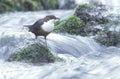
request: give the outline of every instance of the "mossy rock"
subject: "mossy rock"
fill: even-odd
[[[84,34],[84,30],[85,26],[82,20],[79,18],[75,16],[70,16],[70,17],[64,20],[57,22],[56,21],[55,28],[57,31],[57,32],[61,32],[66,33],[80,35],[78,34],[83,35],[84,35],[83,32]]]
[[[102,15],[103,9],[102,10],[103,7],[102,6],[97,4],[98,5],[94,4],[81,4],[83,5],[78,5],[75,9],[75,11],[74,15],[78,17],[84,21],[86,25],[89,24],[87,25],[99,24],[103,24],[108,23],[109,20],[105,17]]]
[[[59,56],[56,56],[50,52],[48,48],[45,46],[37,44],[32,44],[28,46],[23,48],[18,51],[16,51],[18,52],[13,54],[9,57],[8,61],[18,61],[30,63],[51,63],[57,61],[61,61],[64,59],[57,57]]]
[[[107,46],[118,46],[120,43],[120,32],[112,31],[111,31],[105,30],[107,31],[100,32],[94,39],[101,44]]]

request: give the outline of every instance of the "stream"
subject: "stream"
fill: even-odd
[[[0,79],[120,79],[120,48],[112,46],[108,47],[102,46],[93,39],[89,37],[84,37],[77,35],[62,34],[58,33],[54,33],[54,32],[48,35],[47,40],[49,49],[54,53],[63,58],[67,61],[63,62],[59,62],[51,63],[41,66],[33,65],[27,63],[13,62],[9,62],[5,60],[9,57],[9,56],[20,48],[24,47],[24,46],[34,42],[35,36],[31,33],[27,31],[28,29],[22,26],[32,24],[37,20],[49,14],[52,14],[63,19],[73,14],[74,10],[50,10],[48,11],[26,12],[18,12],[10,13],[0,14]],[[38,40],[43,38],[39,37]]]

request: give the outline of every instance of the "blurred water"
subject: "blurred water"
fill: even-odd
[[[120,79],[120,48],[114,47],[107,47],[101,46],[97,43],[91,38],[87,37],[83,37],[74,35],[61,34],[51,33],[47,38],[48,45],[51,51],[52,51],[59,56],[64,58],[67,62],[62,62],[50,63],[43,66],[38,66],[30,65],[26,63],[13,62],[9,62],[5,61],[9,56],[9,55],[17,50],[22,47],[30,43],[34,42],[34,36],[32,33],[28,32],[26,28],[23,28],[23,25],[32,24],[38,19],[43,17],[48,14],[53,14],[59,17],[61,17],[61,19],[65,18],[73,14],[73,10],[66,11],[60,10],[54,10],[56,11],[51,11],[31,12],[24,12],[8,13],[0,15],[0,79]]]

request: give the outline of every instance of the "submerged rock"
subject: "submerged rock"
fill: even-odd
[[[10,56],[8,60],[9,61],[18,61],[30,63],[51,63],[57,61],[61,61],[64,59],[57,57],[59,56],[56,56],[50,52],[50,51],[46,46],[38,44],[32,44],[28,46],[21,49],[15,53]]]

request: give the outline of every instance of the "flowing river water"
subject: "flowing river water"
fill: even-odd
[[[53,14],[63,19],[73,14],[73,10],[56,10],[52,11],[48,11],[32,12],[18,12],[1,14],[0,17],[0,79],[120,79],[120,48],[118,47],[112,47],[114,46],[108,47],[102,46],[98,43],[93,40],[92,38],[88,37],[77,36],[75,35],[61,34],[51,33],[47,38],[49,49],[59,56],[64,58],[67,61],[63,62],[50,63],[42,66],[32,65],[26,63],[14,62],[7,62],[6,59],[13,53],[20,48],[23,47],[28,44],[34,42],[34,38],[35,38],[33,34],[27,31],[27,29],[23,27],[23,25],[32,24],[37,20],[49,14]],[[42,38],[40,36],[38,40]]]

